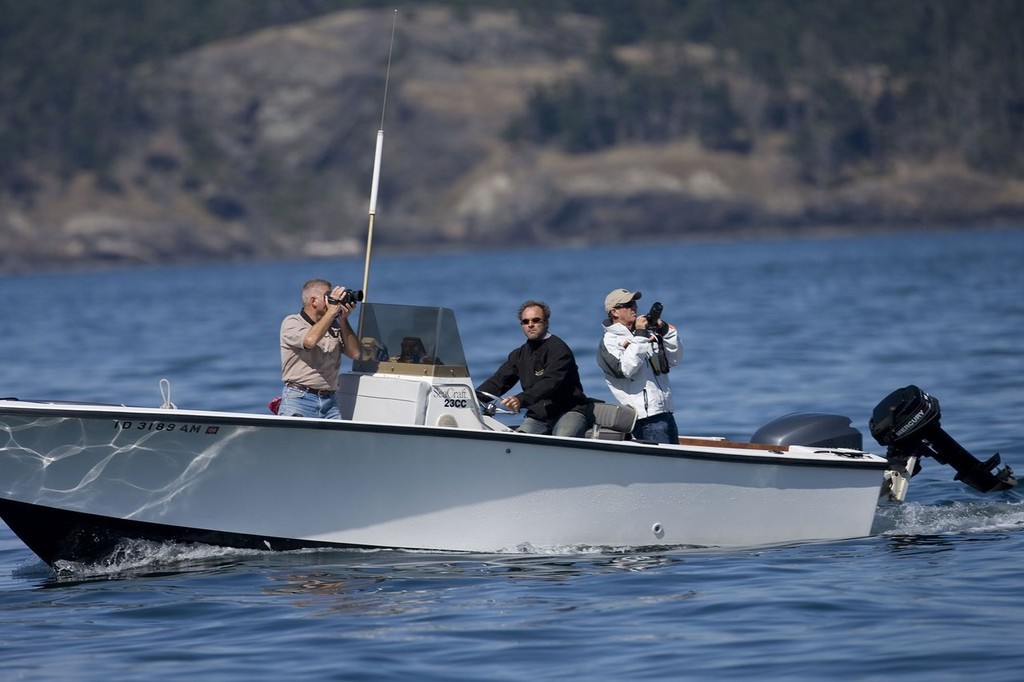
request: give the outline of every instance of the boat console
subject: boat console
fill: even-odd
[[[450,308],[374,303],[364,303],[361,308],[357,334],[361,343],[361,356],[353,362],[352,371],[340,374],[337,397],[340,411],[344,419],[391,424],[436,426],[478,430],[508,430],[507,426],[485,414],[476,398],[454,314]]]

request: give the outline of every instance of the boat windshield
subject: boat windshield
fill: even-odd
[[[377,372],[382,363],[466,367],[466,361],[454,313],[450,308],[373,303],[365,303],[362,307],[358,333],[362,349],[360,358],[353,363],[353,372]]]

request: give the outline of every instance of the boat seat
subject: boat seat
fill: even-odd
[[[637,418],[636,410],[632,407],[595,401],[593,404],[595,423],[587,432],[586,437],[607,440],[624,440],[630,437]]]

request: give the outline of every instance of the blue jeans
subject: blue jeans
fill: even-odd
[[[316,394],[285,386],[282,393],[282,399],[278,412],[279,416],[296,416],[331,419],[342,419],[333,394],[327,397],[322,397]]]
[[[666,412],[645,418],[637,420],[632,433],[633,439],[664,443],[678,444],[678,429],[672,413]]]
[[[558,436],[573,437],[582,437],[590,425],[587,416],[580,412],[570,411],[562,415],[553,424],[529,417],[525,418],[523,423],[518,427],[518,431],[526,433],[541,434],[550,434]]]

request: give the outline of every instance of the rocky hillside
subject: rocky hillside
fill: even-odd
[[[709,152],[688,139],[661,145],[621,145],[593,154],[569,154],[547,147],[508,142],[506,133],[537,86],[558,84],[586,69],[601,27],[592,19],[567,15],[542,29],[524,27],[511,12],[480,12],[467,19],[438,8],[403,13],[398,19],[386,103],[384,97],[393,11],[348,11],[207,46],[166,62],[137,69],[134,85],[142,95],[148,124],[104,180],[85,173],[67,179],[36,174],[33,194],[0,194],[0,269],[8,271],[53,267],[358,253],[365,239],[375,137],[384,114],[385,139],[374,247],[407,248],[602,241],[636,237],[718,237],[798,230],[970,225],[1024,220],[1024,183],[970,171],[954,159],[922,165],[896,164],[888,174],[821,189],[807,185],[784,153],[786,138],[762,140],[756,153]]]

